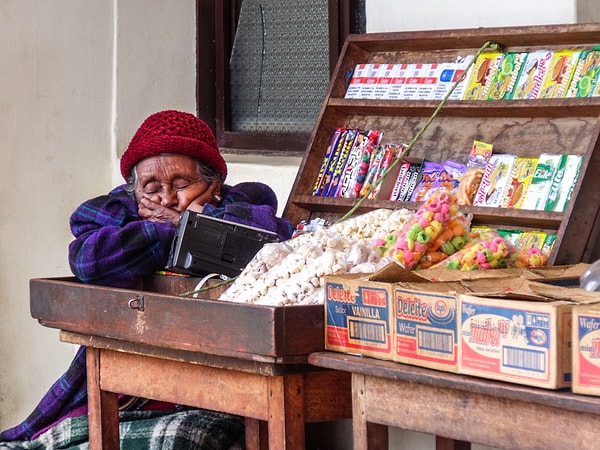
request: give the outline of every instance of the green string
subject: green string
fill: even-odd
[[[464,79],[470,68],[484,51],[489,48],[497,51],[501,48],[499,44],[493,41],[486,41],[469,63],[457,81],[453,83],[451,87],[423,126],[410,142],[402,150],[394,159],[390,166],[383,171],[380,177],[376,180],[365,194],[359,198],[357,202],[349,211],[336,221],[336,223],[342,222],[352,215],[364,202],[368,197],[379,185],[393,168],[406,156],[415,144],[421,137],[445,104],[456,88]]]
[[[197,294],[211,290],[233,282],[237,277],[238,276],[234,277],[228,278],[227,279],[214,284],[209,285],[199,289],[186,292],[179,294],[178,295],[178,296],[183,297],[190,297],[196,294]]]

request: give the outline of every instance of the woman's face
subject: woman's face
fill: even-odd
[[[214,203],[214,195],[221,193],[219,183],[210,184],[201,178],[197,170],[196,162],[193,158],[186,155],[174,154],[162,154],[144,159],[137,163],[136,167],[137,175],[137,184],[135,188],[135,193],[138,203],[144,198],[175,211],[182,212],[187,209],[191,204],[200,205],[207,203]]]

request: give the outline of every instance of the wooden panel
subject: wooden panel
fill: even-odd
[[[470,442],[502,448],[538,449],[594,448],[594,437],[600,422],[600,398],[573,394],[567,391],[555,391],[529,387],[442,372],[386,361],[331,352],[311,354],[308,360],[315,365],[337,370],[345,370],[353,374],[352,384],[354,420],[354,450],[368,449],[374,450],[387,449],[387,427],[390,426],[437,435],[437,448],[467,449]]]
[[[365,413],[367,421],[428,433],[501,448],[540,449],[590,448],[590,444],[596,436],[600,418],[597,414],[588,414],[565,410],[557,411],[554,407],[530,403],[516,399],[508,399],[454,389],[446,389],[423,384],[389,380],[376,377],[365,377]]]
[[[268,408],[267,381],[269,377],[237,371],[220,369],[122,352],[102,350],[102,363],[100,377],[101,390],[104,390],[203,408],[211,409],[263,420],[268,420]]]
[[[162,347],[251,359],[261,356],[276,358],[272,361],[283,364],[288,362],[295,363],[305,360],[309,352],[323,350],[323,305],[305,305],[290,307],[273,307],[200,299],[191,299],[153,292],[112,288],[82,284],[73,279],[33,279],[30,283],[30,307],[32,316],[48,327],[147,344]],[[129,304],[132,300],[138,307],[143,298],[143,309],[133,309]]]
[[[304,398],[305,416],[306,422],[323,422],[349,418],[352,418],[351,379],[351,375],[343,371],[315,371],[304,373]]]

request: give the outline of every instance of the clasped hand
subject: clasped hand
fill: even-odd
[[[203,211],[204,205],[198,198],[193,200],[187,207],[180,210],[177,208],[171,208],[146,198],[141,198],[138,204],[138,213],[141,218],[147,220],[154,222],[171,222],[176,226],[178,226],[180,217],[182,212],[187,209],[200,213]]]

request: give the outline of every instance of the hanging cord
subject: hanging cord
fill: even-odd
[[[456,88],[464,79],[468,71],[482,53],[489,48],[496,51],[500,50],[501,46],[497,43],[493,41],[486,41],[469,63],[457,81],[452,84],[451,87],[423,126],[410,142],[402,150],[394,159],[390,166],[383,171],[378,179],[374,182],[366,193],[358,199],[357,203],[345,214],[335,222],[337,223],[342,222],[352,215],[361,206],[371,193],[375,190],[388,174],[410,151],[414,145],[421,137],[445,104]]]
[[[200,293],[208,291],[228,284],[234,281],[238,277],[226,277],[225,275],[213,273],[206,276],[200,280],[193,290],[179,294],[177,296],[184,297],[192,297],[197,298]],[[222,278],[222,281],[206,286],[203,285],[210,279],[217,277]]]

